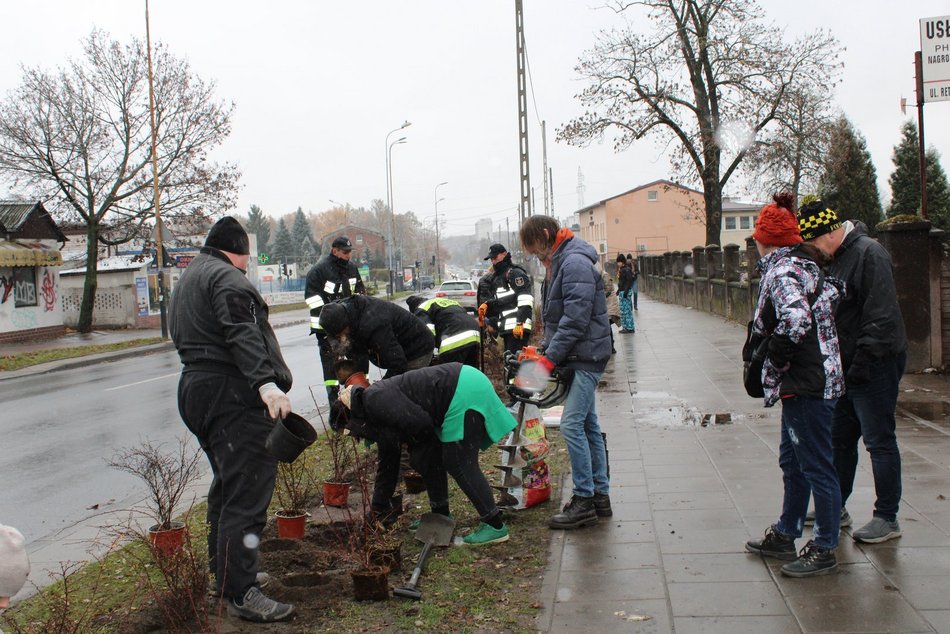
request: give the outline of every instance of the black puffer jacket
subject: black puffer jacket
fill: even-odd
[[[271,381],[286,392],[292,387],[292,375],[282,356],[276,337],[268,321],[268,308],[260,294],[241,271],[233,265],[221,251],[210,247],[203,247],[182,275],[171,301],[170,314],[171,335],[186,371],[199,370],[246,377],[251,388],[255,389]]]
[[[307,274],[305,292],[305,300],[310,309],[311,319],[311,334],[316,334],[320,330],[318,321],[321,308],[327,303],[356,294],[365,294],[365,287],[355,263],[337,257],[330,253],[317,262]]]
[[[441,427],[456,391],[462,366],[458,363],[449,363],[406,373],[387,380],[378,382],[365,389],[361,388],[354,389],[351,404],[351,416],[358,420],[370,420],[375,422],[369,427],[379,427],[383,421],[385,427],[396,431],[402,440],[413,443],[435,434],[437,428]]]
[[[355,348],[360,348],[353,353],[365,351],[377,366],[387,370],[386,378],[407,371],[408,361],[431,353],[435,347],[435,339],[423,323],[405,309],[390,302],[360,295],[355,295],[339,301],[346,311],[346,322],[349,327],[349,338]]]
[[[907,349],[906,333],[897,298],[891,258],[883,246],[867,235],[867,227],[859,221],[853,221],[853,227],[835,253],[833,262],[828,268],[828,274],[845,281],[845,296],[838,305],[835,315],[843,367],[846,373],[854,365],[868,366],[878,359],[899,354]]]

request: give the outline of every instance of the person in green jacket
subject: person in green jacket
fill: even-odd
[[[481,521],[478,528],[462,540],[467,545],[481,545],[508,541],[509,533],[494,499],[491,488],[479,465],[478,454],[506,436],[518,423],[497,396],[489,379],[477,369],[455,362],[409,371],[366,387],[348,386],[340,394],[340,400],[350,415],[345,427],[356,435],[368,437],[383,434],[396,434],[401,442],[409,443],[411,465],[426,478],[432,511],[448,515],[448,490],[446,473],[451,475],[479,513]]]

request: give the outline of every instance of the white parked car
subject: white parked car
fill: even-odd
[[[444,297],[456,301],[464,308],[473,312],[477,310],[476,299],[477,301],[477,282],[470,280],[454,280],[443,282],[435,293],[435,297]]]

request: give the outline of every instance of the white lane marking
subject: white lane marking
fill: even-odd
[[[113,387],[105,389],[106,392],[130,387],[135,386],[149,382],[164,379],[175,376],[179,376],[180,372],[173,373],[151,378],[128,384]]]

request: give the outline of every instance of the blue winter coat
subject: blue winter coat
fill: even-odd
[[[595,267],[599,257],[593,247],[579,238],[571,237],[563,242],[554,253],[542,289],[544,336],[544,355],[557,366],[602,373],[611,354],[611,342],[604,287],[601,276]]]

